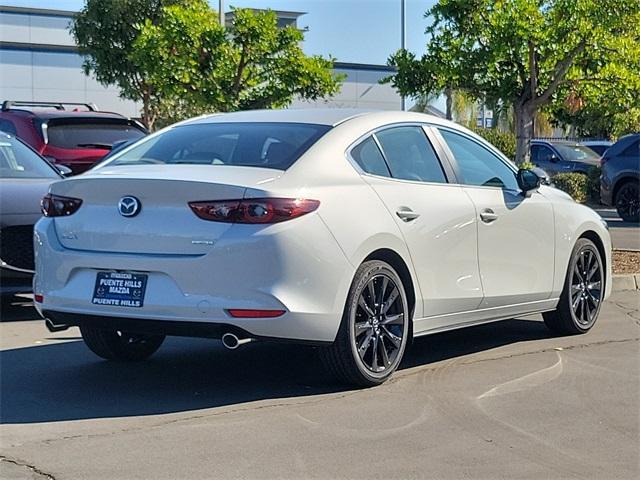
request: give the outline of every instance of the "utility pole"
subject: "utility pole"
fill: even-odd
[[[401,26],[400,24],[401,44],[401,49],[406,49],[406,27],[405,29],[406,23],[406,0],[400,0],[401,5],[400,6],[400,20]],[[401,95],[401,110],[405,112],[406,104],[405,97]]]
[[[225,21],[224,4],[224,0],[219,0],[219,20],[220,24],[224,29],[225,25]]]

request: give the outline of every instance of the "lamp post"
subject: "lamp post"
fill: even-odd
[[[220,24],[224,29],[225,25],[225,21],[224,4],[224,0],[219,0],[219,20]]]

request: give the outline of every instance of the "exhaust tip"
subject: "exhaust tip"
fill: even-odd
[[[225,333],[222,337],[222,342],[224,346],[228,349],[233,350],[238,348],[240,344],[239,338],[235,335],[231,333]]]

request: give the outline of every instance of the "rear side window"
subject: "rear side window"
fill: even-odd
[[[108,165],[159,164],[229,165],[268,168],[286,170],[323,135],[332,127],[324,125],[293,123],[202,123],[175,127],[140,143],[120,155],[116,154]]]
[[[390,174],[384,159],[377,145],[372,137],[369,137],[352,149],[351,154],[352,157],[362,169],[364,171],[371,174],[388,177]]]
[[[110,122],[74,119],[70,120],[60,120],[56,119],[49,122],[47,129],[48,143],[53,146],[66,149],[97,148],[109,149],[114,142],[142,138],[145,134],[142,130],[126,122]]]
[[[4,132],[5,133],[16,135],[17,132],[14,123],[8,120],[4,119],[0,119],[0,131]]]
[[[400,179],[426,182],[447,183],[446,178],[435,152],[421,127],[408,126],[391,128],[375,133],[380,143],[389,168],[393,177]]]

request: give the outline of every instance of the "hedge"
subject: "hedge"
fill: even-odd
[[[567,193],[576,201],[580,203],[584,203],[588,200],[596,204],[600,204],[600,177],[601,171],[600,167],[593,167],[587,175],[580,173],[563,173],[557,174],[552,177],[552,182],[555,187]]]
[[[582,203],[586,202],[588,195],[587,196],[588,188],[588,180],[587,176],[581,173],[561,173],[553,176],[552,181],[555,187],[567,193],[577,202]]]

